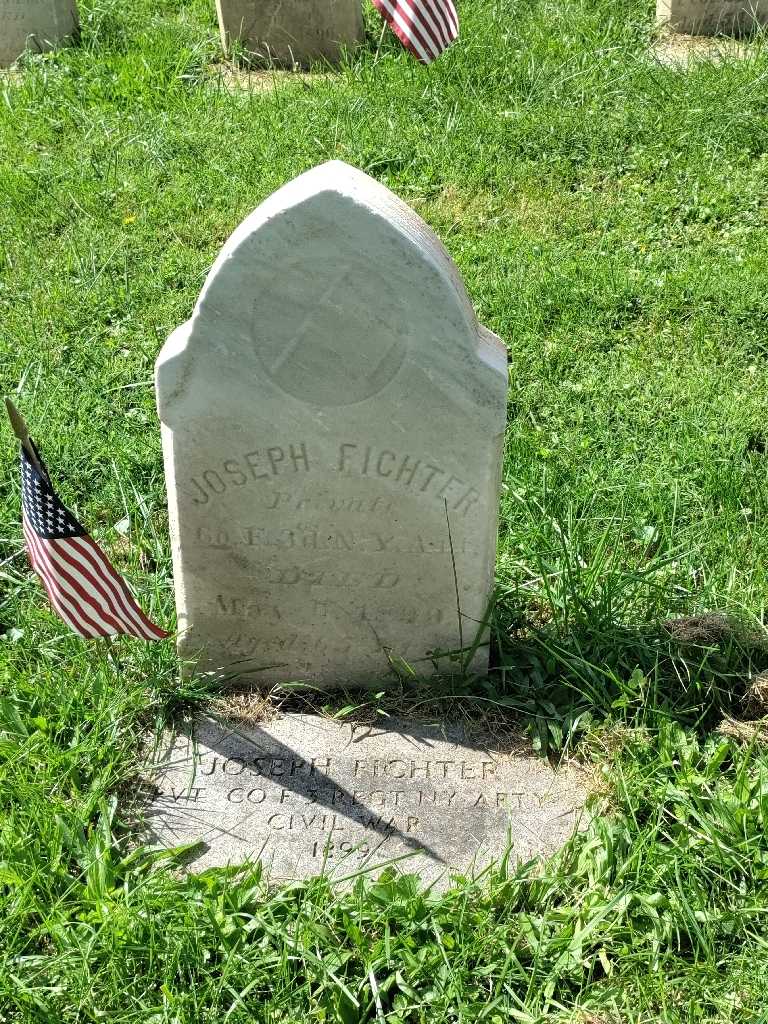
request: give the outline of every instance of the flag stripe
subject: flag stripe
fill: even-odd
[[[373,0],[374,4],[383,16],[404,47],[414,53],[423,63],[428,64],[434,59],[435,53],[430,49],[426,47],[418,31],[413,29],[409,21],[405,19],[398,3],[387,0]]]
[[[404,46],[408,49],[424,63],[428,64],[438,56],[453,42],[458,38],[459,30],[458,14],[452,0],[373,0],[374,5]]]
[[[100,574],[101,582],[109,594],[116,613],[121,616],[131,630],[137,631],[140,635],[144,636],[147,630],[137,607],[130,596],[127,598],[122,588],[116,582],[109,570],[111,566],[95,542],[87,543],[90,538],[80,538],[73,541],[73,547],[85,565],[89,565],[95,572]]]
[[[423,63],[428,64],[433,60],[435,55],[431,48],[426,47],[419,33],[413,30],[409,21],[404,17],[397,0],[372,0],[403,45],[417,56]]]
[[[411,32],[418,32],[421,39],[428,47],[433,59],[438,56],[446,44],[440,27],[434,22],[424,4],[419,9],[415,6],[421,0],[398,0],[397,6],[410,27]]]
[[[439,0],[424,0],[430,7],[434,14],[440,18],[444,24],[448,40],[452,42],[458,37],[459,31],[458,15],[454,4],[451,2],[440,3]]]
[[[90,619],[83,611],[79,602],[75,600],[64,586],[60,577],[44,557],[42,544],[33,531],[29,532],[27,540],[35,555],[35,569],[47,584],[46,588],[50,599],[57,611],[72,629],[87,638],[94,638],[102,635],[102,631]]]
[[[29,560],[32,567],[39,576],[42,582],[53,608],[66,624],[74,631],[85,637],[91,638],[94,634],[89,631],[83,631],[78,620],[73,614],[67,601],[66,605],[56,591],[55,581],[49,580],[46,570],[40,563],[36,555],[34,533],[29,529],[24,521],[24,532],[27,540]]]
[[[122,616],[127,623],[148,639],[158,639],[167,636],[165,632],[154,625],[146,616],[134,600],[124,580],[114,569],[95,542],[89,536],[72,539],[72,546],[82,558],[84,562],[89,563],[96,572],[100,572],[101,581],[114,597],[116,611],[122,610]]]
[[[452,40],[453,36],[447,19],[440,5],[432,3],[431,0],[407,0],[413,11],[413,17],[417,17],[415,5],[419,4],[419,9],[423,23],[430,26],[439,43],[441,52]]]
[[[53,575],[60,589],[76,602],[78,612],[85,622],[96,630],[96,636],[105,632],[111,635],[120,631],[118,624],[111,615],[103,613],[88,591],[69,569],[66,562],[61,561],[50,544],[42,545],[38,539],[36,542],[40,556],[44,560],[49,572]]]
[[[123,596],[125,603],[130,609],[132,614],[138,618],[150,635],[151,639],[166,638],[169,634],[151,621],[136,602],[130,589],[124,578],[117,572],[91,537],[85,535],[81,540],[101,561],[105,571],[111,578]]]
[[[168,636],[167,632],[156,626],[145,614],[141,608],[136,602],[124,578],[118,574],[99,547],[89,535],[78,539],[78,544],[84,545],[101,566],[106,576],[111,580],[114,587],[121,597],[124,607],[128,608],[132,617],[142,626],[153,639],[162,638]]]
[[[76,608],[78,619],[93,630],[95,636],[104,635],[112,635],[121,631],[117,622],[108,615],[102,615],[98,606],[88,592],[65,567],[66,563],[54,557],[51,545],[44,545],[36,537],[35,542],[38,556],[45,566],[50,580],[54,579],[57,592],[68,599]]]
[[[435,59],[442,51],[445,45],[437,29],[425,15],[426,12],[422,9],[421,0],[397,0],[397,5],[409,27],[411,34],[418,33],[421,40],[428,48],[430,52],[430,59]]]
[[[51,544],[45,547],[45,556],[56,573],[64,586],[68,587],[74,598],[79,601],[80,613],[94,623],[98,629],[110,635],[121,632],[120,623],[111,615],[107,609],[102,608],[96,594],[82,575],[72,569],[63,553]]]
[[[116,632],[124,631],[126,624],[126,618],[122,610],[115,607],[115,602],[110,599],[97,579],[90,571],[89,566],[80,560],[74,547],[76,541],[52,541],[48,547],[55,560],[62,560],[70,566],[72,573],[82,589],[83,595],[91,605],[96,607],[104,620],[111,623],[115,628]],[[135,622],[128,620],[127,624],[129,628],[134,628]]]

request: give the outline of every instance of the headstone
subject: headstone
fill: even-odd
[[[553,853],[585,819],[585,777],[572,766],[555,771],[518,736],[498,731],[467,733],[466,729],[389,719],[374,726],[354,726],[312,715],[289,715],[267,725],[226,727],[211,719],[199,719],[195,732],[177,736],[159,752],[154,775],[153,799],[145,813],[151,841],[170,846],[199,842],[189,857],[192,870],[261,859],[272,879],[305,878],[323,872],[337,879],[395,864],[400,871],[419,874],[424,882],[447,881],[451,870],[477,874],[491,861],[498,861],[511,841],[513,862]]]
[[[377,182],[341,162],[314,168],[276,192],[245,220],[226,243],[208,277],[192,317],[169,338],[157,361],[157,396],[163,437],[181,654],[209,671],[266,684],[303,680],[319,687],[376,685],[394,669],[407,675],[457,669],[444,655],[462,648],[465,667],[481,672],[488,667],[486,615],[493,582],[507,377],[506,352],[498,338],[479,326],[459,275],[440,242],[414,212]]]
[[[318,61],[338,62],[344,50],[353,48],[363,40],[364,34],[361,0],[216,0],[223,50],[230,52],[233,42],[239,41],[247,52],[269,63],[306,66]]]
[[[676,32],[694,35],[737,34],[749,32],[761,25],[768,25],[768,0],[657,0],[657,22]]]
[[[75,0],[0,0],[0,66],[9,66],[28,48],[34,51],[41,51],[51,49],[74,33],[79,25]]]

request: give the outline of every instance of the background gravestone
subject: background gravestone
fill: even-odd
[[[74,33],[78,26],[77,8],[74,0],[0,0],[0,66],[9,66],[28,48],[38,51],[50,49]]]
[[[318,59],[338,63],[344,48],[352,48],[364,39],[361,0],[216,0],[222,42],[225,52],[229,52],[234,41],[240,41],[245,50],[266,60],[289,65],[297,64],[307,66]]]
[[[243,222],[226,244],[209,274],[192,318],[170,337],[157,361],[157,396],[163,436],[181,656],[201,656],[201,667],[266,683],[305,680],[321,686],[375,684],[402,658],[422,673],[435,669],[429,653],[451,651],[488,636],[483,626],[493,582],[507,378],[506,351],[477,321],[457,271],[437,238],[409,208],[369,176],[335,161],[312,170],[280,189]],[[487,670],[488,646],[478,647],[469,667]]]
[[[736,34],[752,31],[757,25],[768,25],[768,0],[657,0],[657,21],[679,33],[710,35],[719,33]]]

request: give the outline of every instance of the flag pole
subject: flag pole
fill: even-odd
[[[7,396],[4,401],[6,409],[14,434],[20,442],[30,460],[38,471],[42,474],[42,469],[33,445],[30,438],[27,424],[15,405]]]

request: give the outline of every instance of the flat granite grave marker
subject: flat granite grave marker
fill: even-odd
[[[463,648],[471,670],[488,670],[487,630],[483,626],[493,582],[507,379],[506,351],[498,338],[479,326],[459,275],[438,239],[415,213],[384,187],[344,163],[332,162],[313,169],[276,192],[242,223],[222,249],[208,277],[191,320],[175,331],[157,359],[157,399],[162,428],[181,653],[208,671],[266,684],[303,680],[321,687],[377,685],[397,663],[426,674],[450,664],[432,655]]]
[[[72,35],[78,27],[78,15],[75,0],[0,0],[0,66],[9,66],[28,48],[35,51],[48,50]]]
[[[361,0],[216,0],[223,49],[229,53],[234,41],[239,41],[247,52],[265,61],[291,66],[307,66],[317,61],[339,62],[344,50],[353,48],[364,39],[364,30]]]
[[[657,23],[668,27],[675,32],[694,35],[735,34],[747,33],[759,26],[768,25],[768,0],[657,0]]]
[[[529,744],[512,734],[467,733],[465,728],[393,719],[371,726],[355,726],[311,715],[289,715],[262,726],[223,725],[212,719],[199,718],[194,731],[169,740],[157,758],[154,779],[156,794],[147,811],[150,838],[168,847],[199,841],[189,864],[194,870],[261,859],[272,879],[304,878],[324,872],[338,879],[364,869],[376,871],[394,861],[402,871],[418,873],[424,881],[447,880],[450,870],[474,874],[501,856],[511,841],[513,862],[553,853],[585,818],[585,777],[573,767],[554,771],[545,759],[531,755]]]

